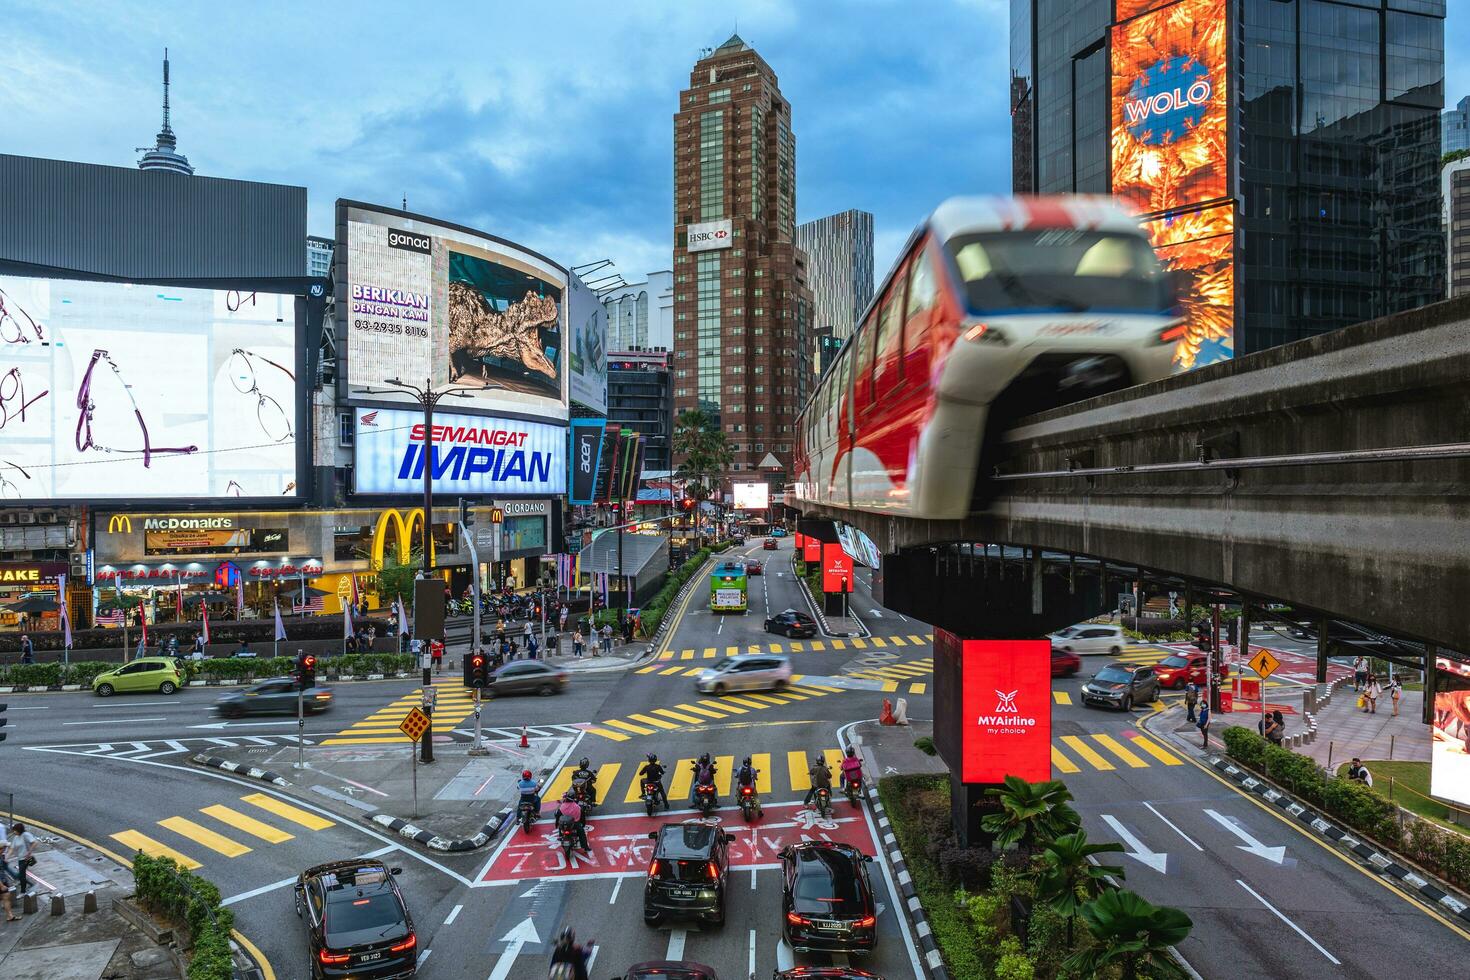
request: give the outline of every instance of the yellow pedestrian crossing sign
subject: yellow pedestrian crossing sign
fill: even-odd
[[[429,717],[416,707],[409,711],[399,726],[400,730],[412,741],[418,741],[431,724]]]
[[[1280,662],[1269,650],[1261,649],[1257,654],[1250,658],[1249,665],[1258,675],[1262,679],[1267,678],[1279,668]]]

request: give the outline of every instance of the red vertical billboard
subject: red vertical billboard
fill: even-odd
[[[821,543],[821,552],[823,591],[829,594],[852,592],[853,560],[845,551],[840,543]]]
[[[822,559],[822,542],[810,536],[804,537],[803,557],[806,562],[811,563],[819,563]]]
[[[1035,782],[1051,779],[1051,706],[1050,643],[1046,640],[969,640],[938,629],[935,633],[935,741],[945,762],[968,784],[999,784],[1009,775]]]

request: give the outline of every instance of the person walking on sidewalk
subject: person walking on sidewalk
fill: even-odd
[[[569,615],[569,609],[566,603],[561,603],[558,618],[560,632],[565,632],[566,625]]]
[[[578,626],[574,632],[573,641],[573,655],[578,658],[583,657],[584,641],[584,637],[580,626]]]
[[[1196,722],[1196,727],[1200,730],[1202,737],[1202,747],[1207,750],[1208,748],[1208,742],[1210,718],[1210,712],[1208,702],[1200,703],[1198,718]]]
[[[1364,687],[1367,675],[1367,659],[1361,655],[1355,658],[1353,667],[1354,673],[1354,691],[1361,691]]]
[[[22,634],[20,641],[20,650],[21,654],[20,659],[20,664],[31,664],[35,663],[33,642],[27,634]]]
[[[604,655],[611,656],[613,647],[613,630],[611,624],[605,624],[602,630],[602,651]]]
[[[7,922],[16,922],[21,920],[20,916],[16,916],[12,904],[12,895],[13,881],[3,861],[0,861],[0,904],[3,908]]]
[[[1375,674],[1370,673],[1367,680],[1364,692],[1367,704],[1366,709],[1369,713],[1376,713],[1376,701],[1382,693],[1382,688]]]
[[[5,848],[4,861],[15,869],[18,894],[25,895],[29,889],[28,871],[35,863],[34,853],[35,837],[27,831],[24,824],[15,822],[10,829],[10,836]]]
[[[1399,713],[1399,706],[1402,690],[1402,684],[1397,675],[1391,675],[1388,687],[1389,693],[1392,703],[1392,716],[1397,717]]]
[[[1191,682],[1186,687],[1184,700],[1187,712],[1187,721],[1191,723],[1196,723],[1196,711],[1199,700],[1199,693],[1197,685]]]

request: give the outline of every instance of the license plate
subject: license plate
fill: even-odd
[[[377,961],[381,959],[383,955],[382,951],[359,954],[358,961],[360,963],[365,963]]]
[[[814,920],[814,925],[823,930],[828,931],[847,931],[846,924],[838,921],[818,920]]]
[[[675,898],[688,899],[693,898],[695,894],[692,889],[682,888],[672,890]]]

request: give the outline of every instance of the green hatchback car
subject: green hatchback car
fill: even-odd
[[[94,693],[102,697],[109,697],[115,693],[138,692],[156,692],[167,695],[175,693],[183,683],[183,671],[174,659],[167,657],[143,657],[98,675],[94,679],[92,686]]]

